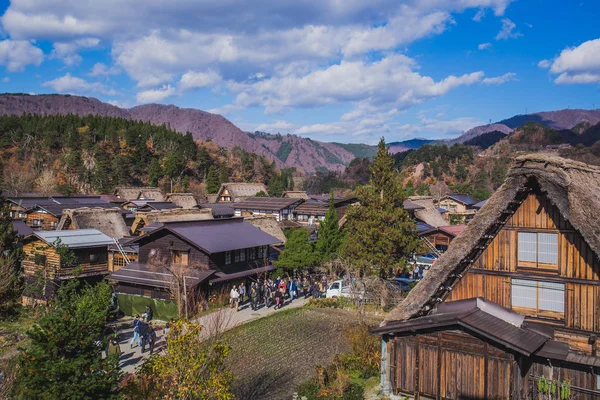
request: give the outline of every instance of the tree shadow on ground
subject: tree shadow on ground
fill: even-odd
[[[232,390],[237,400],[288,399],[291,395],[290,390],[293,390],[293,371],[289,369],[277,372],[269,371],[262,372],[244,379],[237,380],[233,385]]]

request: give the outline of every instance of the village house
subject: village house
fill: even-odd
[[[117,198],[121,199],[123,203],[127,201],[138,200],[144,200],[165,201],[164,195],[158,188],[152,187],[120,187],[115,189],[114,194]]]
[[[172,289],[174,276],[185,281],[186,289],[196,301],[204,300],[209,292],[217,290],[222,286],[240,282],[275,269],[268,261],[269,246],[281,243],[281,238],[274,237],[240,218],[179,222],[167,222],[126,244],[136,243],[139,247],[139,262],[133,262],[111,274],[109,279],[114,282],[120,301],[142,301],[138,299],[131,300],[130,296],[142,296],[148,299],[173,300]]]
[[[540,381],[549,383],[548,387],[568,387],[570,398],[592,398],[600,395],[600,358],[598,354],[600,326],[600,233],[597,222],[600,211],[600,168],[548,155],[537,155],[519,157],[504,183],[475,216],[464,232],[454,239],[448,250],[375,332],[383,337],[381,382],[384,393],[401,397],[437,399],[537,398]]]
[[[306,191],[284,191],[281,197],[288,198],[295,198],[307,200],[309,199],[309,197]]]
[[[84,207],[73,209],[64,209],[60,220],[55,230],[69,230],[92,229],[96,229],[113,239],[120,239],[129,235],[129,230],[126,225],[123,218],[123,214],[121,210],[115,207],[110,208],[92,207]]]
[[[113,204],[102,201],[90,202],[83,203],[79,202],[72,202],[64,200],[59,203],[54,201],[45,203],[38,203],[25,212],[25,221],[33,230],[55,230],[63,214],[63,211],[69,209],[75,209],[84,207],[105,208],[115,208]]]
[[[278,221],[287,220],[292,218],[292,211],[305,201],[303,199],[295,198],[269,197],[250,197],[233,204],[232,205],[235,211],[235,216],[249,216],[274,215]]]
[[[443,216],[452,224],[464,224],[469,222],[475,214],[477,210],[472,207],[480,201],[471,196],[462,194],[452,193],[454,194],[448,194],[441,198],[438,204],[439,207],[447,211]]]
[[[329,199],[324,196],[317,198],[312,198],[302,203],[293,210],[293,220],[304,225],[318,225],[325,217],[325,215],[329,207]],[[340,220],[343,218],[347,207],[358,204],[358,198],[349,195],[348,197],[334,198],[334,206]]]
[[[168,193],[166,199],[167,202],[170,202],[182,208],[186,209],[197,208],[198,202],[194,195],[191,193]]]
[[[463,225],[454,225],[433,227],[423,231],[418,232],[418,235],[425,240],[439,252],[446,252],[451,242],[466,229],[467,225],[461,224]]]
[[[223,183],[217,193],[216,200],[217,203],[228,202],[237,202],[249,197],[254,197],[261,193],[268,195],[267,187],[261,183]]]
[[[403,207],[415,221],[424,223],[433,228],[448,225],[448,224],[440,212],[439,208],[434,204],[431,196],[411,196],[403,202]]]
[[[199,220],[212,219],[212,212],[208,209],[182,209],[179,208],[175,209],[161,210],[135,213],[135,218],[130,229],[131,236],[138,236],[144,234],[144,230],[153,229],[154,228],[150,225],[176,221],[195,221]]]
[[[83,206],[101,203],[106,204],[107,202],[100,197],[102,196],[81,195],[48,197],[48,196],[36,193],[29,193],[14,197],[10,197],[6,199],[9,207],[9,216],[13,219],[26,219],[26,212],[30,210],[37,205],[44,204],[62,204],[66,203],[71,204],[77,204]]]
[[[114,240],[96,229],[78,229],[76,230],[52,231],[38,231],[23,239],[23,271],[25,279],[25,290],[23,296],[24,303],[29,304],[33,299],[46,300],[52,297],[61,281],[75,278],[95,282],[101,280],[108,272],[107,263],[108,247]]]

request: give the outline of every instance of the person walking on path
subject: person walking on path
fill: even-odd
[[[303,278],[302,285],[303,293],[305,300],[310,294],[310,283],[306,277]]]
[[[142,355],[145,351],[145,348],[148,342],[148,324],[144,322],[140,322],[139,327],[140,327],[141,347],[142,347],[141,351]]]
[[[231,308],[235,308],[236,313],[238,310],[239,297],[240,295],[235,285],[234,284],[230,292],[230,298]]]
[[[282,290],[277,290],[275,293],[275,310],[282,308],[283,298]]]
[[[259,296],[257,290],[256,292],[256,288],[252,287],[251,290],[250,296],[251,300],[251,306],[253,311],[256,311],[258,308],[258,298]]]
[[[290,278],[288,286],[289,295],[290,299],[290,303],[291,303],[296,295],[296,292],[297,288],[295,280],[294,280]]]
[[[245,300],[246,292],[246,288],[244,282],[242,282],[239,287],[239,299],[238,301],[240,305],[243,305]]]
[[[272,298],[273,294],[271,285],[267,284],[265,285],[264,296],[264,303],[266,308],[269,308],[272,304]]]
[[[148,330],[148,335],[147,333],[150,354],[153,354],[154,349],[157,336],[155,331],[152,325],[150,324],[149,323]]]
[[[141,345],[140,330],[139,324],[141,323],[139,314],[138,316],[137,314],[133,322],[133,328],[134,326],[133,332],[134,334],[132,339],[130,342],[130,348],[134,348],[134,344],[137,340],[138,345]]]
[[[143,314],[142,315],[143,320],[147,322],[151,320],[152,318],[152,310],[150,306],[148,305],[147,305]]]

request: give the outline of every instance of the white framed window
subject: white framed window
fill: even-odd
[[[519,266],[539,268],[557,268],[558,260],[558,234],[552,233],[518,232],[518,258]]]
[[[254,248],[250,248],[246,251],[248,251],[248,260],[254,260],[256,255],[256,249]]]
[[[246,249],[242,249],[238,252],[240,252],[240,261],[245,261],[246,259]]]
[[[512,285],[512,307],[530,310],[525,313],[542,316],[557,313],[564,314],[565,289],[565,285],[561,283],[547,282],[518,279],[512,279],[511,283]]]

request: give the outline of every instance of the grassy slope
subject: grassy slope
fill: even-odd
[[[316,365],[327,365],[335,355],[347,350],[348,346],[343,336],[345,328],[359,323],[355,312],[333,309],[300,308],[287,311],[283,310],[273,315],[236,328],[226,333],[224,339],[233,347],[227,362],[235,377],[233,389],[237,399],[290,399],[295,386],[314,376]]]

